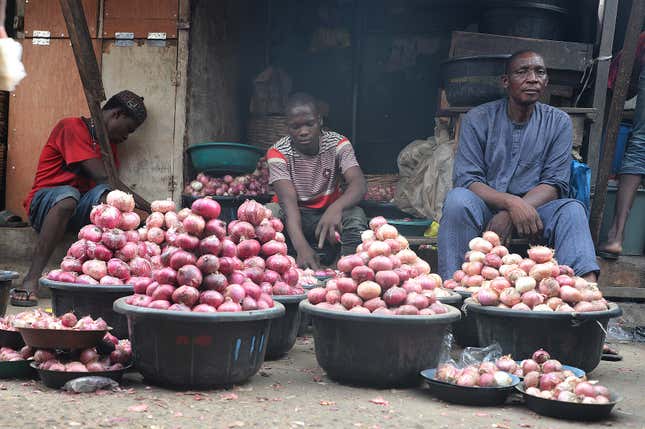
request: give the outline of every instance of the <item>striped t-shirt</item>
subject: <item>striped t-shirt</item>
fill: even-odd
[[[341,194],[340,185],[341,175],[350,168],[359,165],[350,141],[345,137],[335,132],[323,131],[320,137],[319,150],[318,154],[313,156],[304,155],[292,147],[291,137],[287,136],[282,138],[267,151],[267,160],[269,168],[269,183],[271,184],[279,180],[290,180],[296,189],[299,205],[310,208],[323,208],[328,206],[338,199]]]

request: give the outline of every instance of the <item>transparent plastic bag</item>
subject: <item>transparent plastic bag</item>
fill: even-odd
[[[624,329],[619,322],[615,319],[610,319],[607,328],[606,342],[630,342],[634,340],[634,335],[630,332]]]
[[[94,392],[100,389],[106,389],[113,390],[119,387],[117,382],[107,377],[93,376],[87,376],[74,379],[69,381],[63,386],[63,390],[78,393],[89,393]]]
[[[460,357],[460,368],[472,365],[478,365],[484,362],[494,362],[502,356],[502,350],[499,343],[494,343],[485,347],[469,347],[465,348]]]

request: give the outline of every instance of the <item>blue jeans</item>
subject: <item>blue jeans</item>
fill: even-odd
[[[583,203],[574,199],[557,199],[538,207],[537,211],[543,223],[543,239],[546,245],[555,248],[555,256],[558,263],[572,267],[577,276],[599,271],[599,269]],[[470,240],[482,234],[495,212],[488,207],[482,199],[468,189],[458,187],[449,192],[444,203],[439,232],[438,249],[438,270],[443,279],[452,278],[453,273],[461,267]]]
[[[84,194],[81,194],[78,189],[71,186],[61,186],[41,189],[35,193],[30,205],[29,215],[29,219],[32,226],[36,231],[40,232],[43,223],[50,209],[56,204],[66,198],[72,198],[77,202],[77,206],[69,223],[67,229],[70,231],[77,231],[83,226],[89,224],[89,216],[93,206],[100,204],[101,196],[110,190],[109,186],[105,184],[99,184]]]
[[[618,174],[624,174],[645,175],[645,66],[641,71],[639,76],[638,91],[632,132],[627,144],[623,158],[621,168]]]

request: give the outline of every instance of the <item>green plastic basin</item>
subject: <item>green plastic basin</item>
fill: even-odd
[[[387,219],[388,223],[393,226],[395,226],[400,234],[407,237],[422,237],[427,229],[432,223],[432,219],[412,219],[408,220],[398,219]]]
[[[206,142],[189,146],[187,150],[194,168],[198,171],[210,174],[246,174],[251,173],[255,170],[258,160],[264,155],[264,151],[254,146],[239,143],[221,142]]]

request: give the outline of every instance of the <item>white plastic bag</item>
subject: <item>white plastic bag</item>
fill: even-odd
[[[22,45],[11,38],[0,38],[0,90],[9,91],[13,91],[26,75],[24,67],[21,61],[22,51]]]

